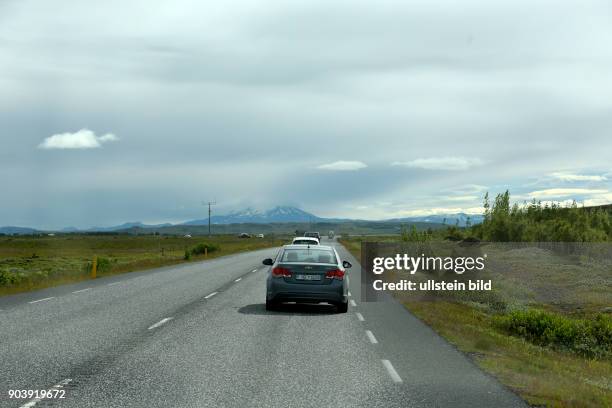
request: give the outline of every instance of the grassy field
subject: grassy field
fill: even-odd
[[[256,238],[243,239],[227,235],[186,238],[174,236],[80,235],[67,234],[60,236],[42,236],[38,237],[26,236],[0,237],[0,295],[10,294],[90,279],[92,258],[97,257],[98,269],[97,276],[104,276],[217,257],[236,253],[281,245],[286,240],[279,237],[262,239]],[[207,257],[195,248],[203,244],[208,245],[211,249]]]
[[[459,349],[470,356],[476,363],[519,394],[531,405],[557,407],[612,407],[612,319],[610,307],[612,303],[612,278],[609,259],[602,263],[580,257],[560,256],[542,249],[525,247],[511,248],[493,245],[486,250],[490,259],[494,259],[505,273],[494,276],[497,292],[483,298],[460,297],[418,298],[401,293],[395,295],[409,310]],[[534,321],[546,338],[528,335],[534,333],[510,332],[499,322],[507,322],[530,313],[548,318]],[[359,259],[361,252],[361,238],[355,237],[340,242]],[[372,238],[368,241],[391,241],[391,237]],[[528,321],[519,321],[520,329],[530,328]],[[598,325],[596,330],[591,328],[594,323]],[[400,274],[397,278],[409,278]]]

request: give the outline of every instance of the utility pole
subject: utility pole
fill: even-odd
[[[204,205],[208,205],[208,235],[211,236],[211,207],[212,205],[216,205],[216,201],[210,202],[206,202],[201,203]]]

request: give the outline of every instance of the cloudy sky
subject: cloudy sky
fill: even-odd
[[[588,205],[612,202],[612,4],[608,1],[345,1],[169,1],[152,3],[148,1],[55,1],[0,0],[0,225],[47,227],[109,225],[127,221],[172,222],[205,217],[202,200],[216,199],[218,213],[250,206],[263,209],[279,204],[295,205],[319,215],[378,219],[421,214],[478,210],[485,190],[494,193],[509,189],[515,200],[537,199],[556,201],[575,199]]]

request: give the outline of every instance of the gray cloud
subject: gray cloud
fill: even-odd
[[[334,171],[354,171],[368,167],[366,164],[360,161],[345,161],[341,160],[330,163],[324,164],[317,166],[318,169]]]
[[[532,192],[567,187],[611,191],[610,173],[612,86],[612,29],[608,1],[586,1],[579,4],[552,2],[419,1],[415,2],[305,1],[277,3],[243,1],[207,4],[182,0],[152,7],[141,1],[109,1],[93,6],[85,2],[56,1],[48,3],[25,0],[0,3],[0,177],[24,181],[4,186],[0,224],[47,226],[104,224],[127,220],[158,221],[184,219],[203,215],[200,200],[212,197],[219,201],[218,212],[249,205],[297,204],[320,215],[383,218],[402,213],[445,208],[478,208],[485,189],[495,192],[509,188],[518,199]],[[35,148],[47,137],[85,128],[121,136],[121,141],[98,148],[51,152]],[[316,167],[341,161],[368,163],[358,171],[321,171]],[[606,200],[607,194],[585,195],[583,200]]]
[[[481,166],[485,162],[481,159],[477,158],[455,157],[433,157],[429,158],[420,158],[409,161],[397,161],[392,163],[393,166],[416,168],[420,168],[430,170],[466,170],[472,167]]]

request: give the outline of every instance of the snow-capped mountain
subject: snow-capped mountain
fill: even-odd
[[[258,223],[270,223],[293,222],[314,222],[323,220],[323,219],[305,211],[295,207],[285,206],[277,206],[273,208],[265,211],[248,208],[244,210],[231,212],[225,215],[213,215],[211,218],[211,224]],[[183,225],[204,225],[208,224],[208,218],[186,221]]]

